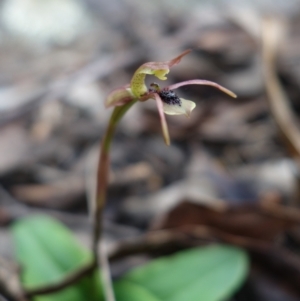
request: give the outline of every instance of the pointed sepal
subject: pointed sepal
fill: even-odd
[[[174,90],[180,87],[188,85],[203,85],[212,86],[218,89],[232,97],[236,99],[237,95],[228,89],[214,82],[206,80],[194,79],[196,80],[191,80],[180,82],[176,84],[166,87],[166,88],[170,90]]]

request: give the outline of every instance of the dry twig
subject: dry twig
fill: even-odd
[[[263,23],[263,36],[262,40],[263,52],[263,61],[264,75],[269,104],[272,115],[289,149],[292,153],[300,167],[300,131],[297,126],[297,121],[289,104],[289,100],[278,78],[275,65],[277,52],[279,44],[282,42],[282,27],[280,22],[274,19],[265,19]]]
[[[12,301],[26,301],[26,299],[23,295],[23,291],[20,284],[18,274],[18,267],[12,263],[8,262],[5,258],[0,257],[0,295],[2,294],[7,300]]]
[[[93,262],[80,268],[70,273],[62,279],[62,280],[52,284],[47,285],[32,289],[27,289],[25,290],[24,295],[29,298],[35,296],[35,295],[39,295],[51,293],[58,291],[70,285],[75,283],[81,279],[81,278],[90,274],[94,270],[96,266],[95,262]]]

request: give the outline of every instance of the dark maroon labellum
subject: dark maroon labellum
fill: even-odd
[[[164,102],[170,105],[177,105],[181,106],[181,104],[182,104],[180,99],[177,95],[173,90],[162,90],[157,92],[162,100]]]

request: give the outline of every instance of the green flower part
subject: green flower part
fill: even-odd
[[[170,70],[169,69],[173,66],[179,63],[182,57],[191,52],[191,50],[187,50],[185,51],[175,58],[169,61],[163,62],[149,62],[142,65],[136,70],[133,76],[131,81],[130,86],[132,92],[136,97],[140,97],[147,93],[149,91],[148,90],[145,84],[145,79],[146,75],[153,75],[157,77],[157,78],[161,80],[165,80],[167,79],[166,74],[168,74]]]
[[[160,117],[162,128],[163,136],[166,144],[169,145],[170,141],[167,123],[166,124],[165,114],[172,115],[184,115],[189,117],[192,111],[196,106],[195,102],[178,97],[174,90],[182,86],[189,85],[207,85],[212,86],[235,98],[236,96],[234,93],[216,83],[210,81],[197,79],[181,82],[161,89],[158,85],[154,83],[150,85],[150,89],[148,89],[145,83],[146,75],[153,75],[162,80],[166,80],[171,67],[179,63],[183,56],[189,53],[192,50],[186,50],[178,56],[169,61],[163,62],[149,62],[142,65],[136,70],[129,84],[114,90],[109,94],[105,102],[106,107],[114,107],[123,105],[133,100],[145,101],[149,99],[155,99]]]

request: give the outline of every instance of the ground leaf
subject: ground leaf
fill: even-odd
[[[22,268],[21,280],[25,288],[34,288],[41,285],[50,284],[59,280],[67,273],[92,260],[91,253],[80,245],[69,230],[57,221],[51,218],[44,216],[35,216],[26,218],[15,223],[12,229],[15,246],[16,257]],[[38,296],[34,298],[34,301],[63,301],[102,300],[101,285],[100,281],[96,272],[90,277],[85,277],[77,283],[56,293]]]
[[[174,255],[167,257],[158,259],[145,266],[136,269],[130,272],[123,278],[115,284],[115,289],[118,301],[134,301],[138,299],[133,296],[140,290],[142,296],[147,296],[138,300],[150,301],[220,301],[225,300],[231,296],[240,286],[243,282],[247,274],[248,268],[248,262],[246,253],[240,249],[228,246],[209,246],[180,252]]]
[[[114,283],[117,301],[195,301],[201,300],[210,301],[222,301],[230,297],[239,287],[247,275],[248,267],[248,262],[246,253],[240,249],[234,247],[218,245],[182,251],[173,255],[157,259],[146,265],[135,269],[127,274],[120,280]],[[22,281],[25,288],[30,288],[55,282],[62,278],[66,273],[91,260],[91,253],[80,246],[68,229],[53,219],[43,216],[37,216],[24,219],[16,223],[13,227],[13,233],[16,249],[16,255],[23,268]],[[100,281],[96,272],[92,278],[84,278],[79,282],[59,292],[41,296],[35,297],[34,301],[64,301],[103,300]]]

